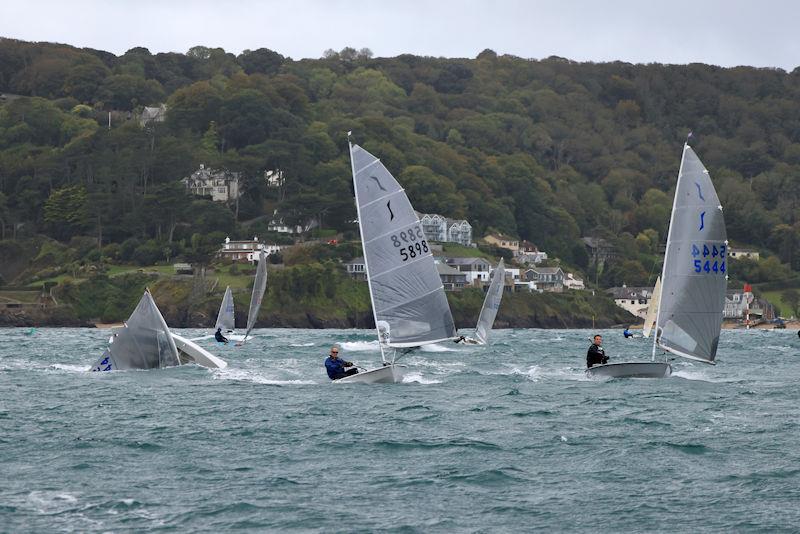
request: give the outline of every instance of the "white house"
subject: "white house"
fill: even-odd
[[[483,240],[490,244],[510,250],[515,253],[519,250],[519,240],[515,238],[502,234],[493,233],[485,235]]]
[[[515,259],[519,262],[525,264],[531,264],[535,265],[549,258],[548,257],[547,253],[539,250],[538,247],[529,241],[523,240],[519,245],[517,251],[515,251]]]
[[[728,254],[732,259],[748,259],[750,260],[759,261],[760,257],[760,253],[758,251],[750,249],[742,249],[730,248]]]
[[[182,181],[188,190],[193,194],[199,196],[210,196],[213,201],[224,202],[233,201],[242,195],[239,186],[240,174],[224,170],[213,170],[201,164],[199,169],[193,173],[190,177],[183,178]]]
[[[577,277],[572,273],[566,273],[564,281],[564,285],[566,289],[583,290],[585,289],[585,285],[583,280]]]
[[[610,293],[614,300],[616,305],[628,311],[632,314],[643,319],[646,317],[647,308],[652,297],[653,288],[649,287],[631,287],[624,286],[607,289],[607,292]]]
[[[451,242],[467,246],[472,246],[472,226],[465,220],[452,219],[436,214],[425,214],[417,212],[417,214],[423,227],[423,231],[428,241],[445,242]]]
[[[301,234],[309,231],[319,226],[318,220],[312,218],[301,225],[290,225],[284,222],[284,218],[278,216],[278,210],[276,209],[273,213],[273,217],[268,224],[268,230],[279,233],[292,234]]]
[[[252,240],[240,241],[236,241],[232,240],[227,236],[221,248],[218,252],[219,257],[236,262],[257,262],[259,252],[262,250],[268,255],[280,251],[283,247],[274,244],[270,245],[265,243],[259,242],[258,237],[254,237]]]
[[[161,104],[157,107],[145,107],[139,117],[139,124],[143,127],[150,123],[157,123],[164,122],[166,118],[167,107],[165,104]]]
[[[344,263],[347,272],[350,277],[356,280],[362,281],[366,281],[366,271],[365,262],[363,257],[356,257],[349,261]]]
[[[490,273],[493,269],[491,263],[486,259],[478,257],[456,257],[452,258],[445,258],[445,263],[450,266],[466,274],[466,283],[471,285],[477,283],[490,281]]]
[[[285,180],[282,170],[264,170],[264,177],[267,187],[272,188],[276,188],[281,187],[285,184]]]

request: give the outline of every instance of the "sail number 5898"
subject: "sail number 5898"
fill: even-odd
[[[429,252],[429,248],[426,242],[421,227],[416,228],[411,228],[407,231],[402,231],[397,234],[390,235],[393,246],[398,249],[403,262]]]

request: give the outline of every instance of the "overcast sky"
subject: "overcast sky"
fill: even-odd
[[[295,59],[320,57],[326,49],[369,47],[377,57],[392,57],[403,53],[450,57],[474,57],[485,48],[530,59],[556,55],[580,61],[612,61],[679,63],[700,62],[726,66],[745,65],[793,69],[800,64],[800,39],[797,35],[800,18],[800,2],[789,0],[582,0],[460,0],[284,0],[279,2],[271,0],[0,0],[0,36],[36,41],[59,42],[121,54],[134,46],[144,46],[154,53],[168,51],[185,52],[194,45],[216,46],[237,54],[246,49],[268,48]]]

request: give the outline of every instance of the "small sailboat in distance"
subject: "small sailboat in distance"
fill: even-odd
[[[147,289],[140,301],[123,327],[113,329],[108,348],[92,367],[91,371],[103,371],[141,369],[156,369],[175,366],[187,363],[192,363],[211,368],[225,368],[228,364],[192,342],[171,332]]]
[[[248,315],[247,326],[244,338],[235,345],[241,347],[247,340],[256,323],[267,284],[267,268],[266,255],[263,250],[259,250],[258,264],[253,287]]]
[[[407,349],[457,338],[454,322],[434,260],[418,217],[402,187],[377,158],[359,146],[349,143],[356,204],[366,272],[374,318],[377,330],[383,366],[336,380],[337,383],[396,383],[402,380],[404,367],[396,364],[399,349]],[[385,354],[391,349],[391,357]]]
[[[221,303],[216,322],[214,327],[215,331],[219,329],[226,333],[233,332],[235,327],[235,312],[233,296],[230,286],[227,286]]]
[[[685,358],[713,364],[716,356],[721,328],[727,280],[728,243],[722,207],[707,170],[689,145],[685,144],[675,193],[657,302],[651,362],[624,362],[594,366],[585,371],[591,376],[659,378],[669,376],[672,370],[666,359],[666,352]],[[665,362],[655,362],[657,346],[665,351]]]
[[[488,288],[486,294],[475,329],[474,338],[467,337],[463,340],[465,344],[484,345],[488,342],[488,337],[499,309],[503,294],[505,274],[504,260],[501,258],[496,268],[492,274],[492,278]]]

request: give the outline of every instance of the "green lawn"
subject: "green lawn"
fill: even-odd
[[[791,309],[790,305],[782,300],[781,294],[787,290],[787,289],[761,292],[760,296],[764,298],[772,304],[774,305],[779,315],[786,318],[796,314]],[[793,289],[800,291],[800,286]]]
[[[0,302],[12,302],[35,303],[40,295],[40,291],[0,291]]]
[[[476,248],[468,247],[453,243],[442,243],[443,251],[450,257],[476,257],[485,258],[493,261],[497,261],[497,258],[493,258],[488,254]]]

